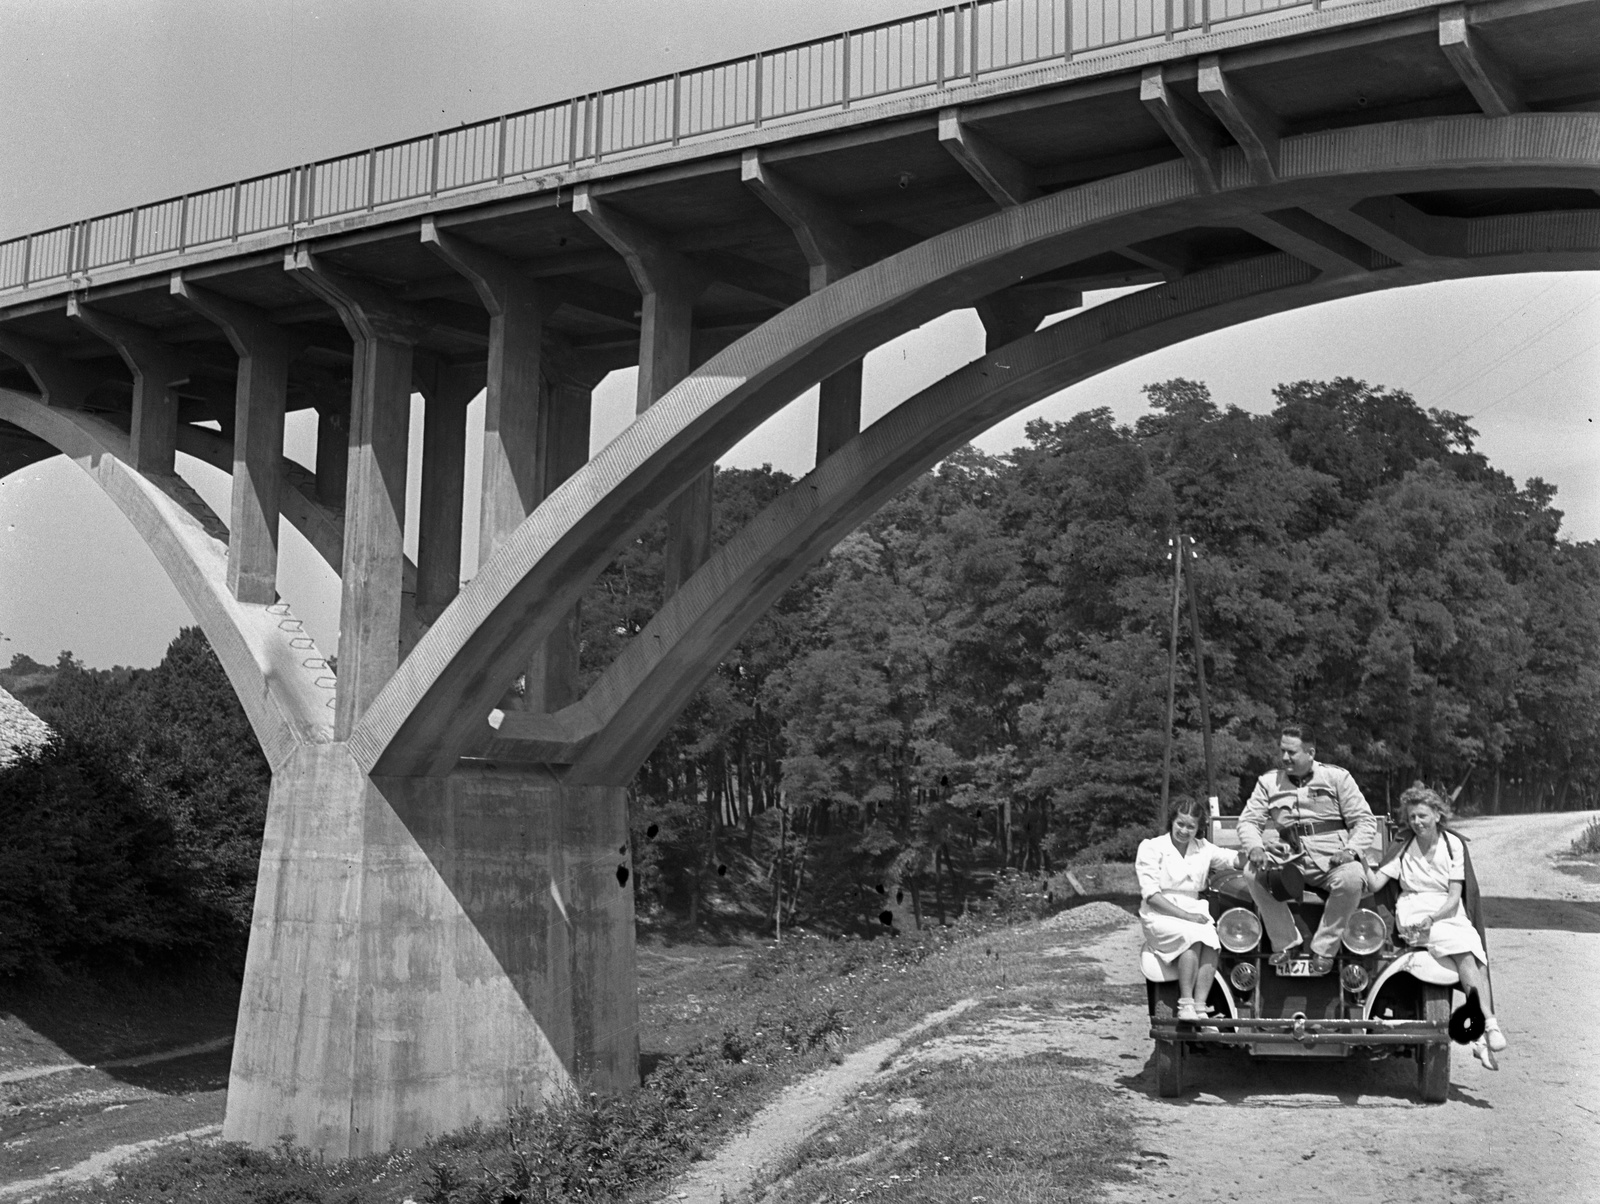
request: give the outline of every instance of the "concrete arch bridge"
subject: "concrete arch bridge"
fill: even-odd
[[[913,476],[1006,415],[1109,366],[1214,329],[1334,298],[1460,276],[1600,267],[1600,4],[1593,0],[1487,0],[1467,7],[1395,0],[1313,5],[1240,21],[1192,4],[1148,38],[1085,54],[1080,23],[1056,57],[1010,66],[994,57],[994,14],[1023,0],[984,0],[915,20],[939,70],[892,97],[768,121],[759,114],[782,51],[752,57],[755,108],[720,132],[680,133],[613,155],[596,98],[568,102],[568,154],[550,170],[507,173],[511,117],[500,122],[499,174],[472,187],[441,186],[441,134],[432,138],[432,186],[397,201],[380,191],[383,147],[341,161],[285,174],[289,214],[278,227],[248,223],[260,181],[234,185],[232,234],[204,233],[205,198],[152,205],[0,246],[0,471],[60,453],[78,460],[145,538],[211,638],[274,771],[225,1134],[266,1146],[285,1135],[336,1157],[412,1142],[583,1082],[621,1089],[637,1080],[637,1017],[624,786],[703,677],[790,582]],[[820,381],[816,468],[722,547],[710,547],[710,468],[738,439]],[[668,601],[587,690],[575,676],[573,607],[620,547],[662,512],[669,517]],[[989,352],[859,430],[860,359],[885,341],[960,306],[978,308]],[[342,577],[337,674],[277,594],[279,520],[295,523]],[[486,388],[480,570],[458,587],[466,401]],[[589,392],[607,370],[639,364],[638,419],[589,459]],[[418,555],[408,564],[402,542],[409,397],[426,399]],[[214,515],[174,472],[178,449],[232,471],[231,513]],[[311,406],[319,416],[315,473],[282,458],[283,413]],[[1039,321],[1112,283],[1150,287],[1038,330]],[[343,178],[344,210],[315,200]],[[848,72],[859,30],[838,39]]]

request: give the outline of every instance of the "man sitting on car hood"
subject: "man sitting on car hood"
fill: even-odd
[[[1342,768],[1316,761],[1313,735],[1306,725],[1288,725],[1280,733],[1280,769],[1261,775],[1239,819],[1237,833],[1250,865],[1245,881],[1275,951],[1268,961],[1281,967],[1290,961],[1303,940],[1288,907],[1271,889],[1278,875],[1263,839],[1263,827],[1275,821],[1277,826],[1291,825],[1303,855],[1294,862],[1298,873],[1290,876],[1329,893],[1320,925],[1311,940],[1310,974],[1329,973],[1351,914],[1358,908],[1365,888],[1365,872],[1358,857],[1377,835],[1377,821],[1352,775]]]

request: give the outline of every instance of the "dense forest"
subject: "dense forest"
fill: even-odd
[[[1535,478],[1522,488],[1487,462],[1462,416],[1420,408],[1409,395],[1342,379],[1281,386],[1268,416],[1216,405],[1204,385],[1180,379],[1146,387],[1150,413],[1124,427],[1102,409],[1028,426],[1026,444],[999,458],[965,448],[926,474],[806,573],[716,670],[634,782],[640,909],[696,921],[736,912],[808,924],[871,921],[886,893],[938,918],[1002,873],[1032,877],[1071,861],[1126,858],[1152,824],[1161,784],[1172,604],[1170,541],[1179,532],[1197,542],[1194,573],[1221,795],[1233,810],[1272,755],[1281,721],[1312,723],[1322,758],[1351,768],[1379,810],[1415,777],[1461,789],[1462,806],[1488,811],[1600,806],[1600,545],[1562,540],[1553,490]],[[19,658],[0,679],[57,729],[55,742],[0,773],[0,917],[0,974],[15,968],[25,946],[71,954],[128,939],[151,956],[195,944],[232,961],[242,951],[268,774],[214,657],[197,631],[185,631],[156,670],[87,671],[69,656],[48,669]],[[660,605],[662,531],[645,534],[609,568],[582,605],[582,666],[594,676]],[[1186,626],[1180,646],[1173,790],[1202,795],[1205,784],[1192,642]],[[717,473],[717,539],[725,540],[793,481],[767,468]]]

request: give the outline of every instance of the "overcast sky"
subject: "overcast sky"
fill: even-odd
[[[0,0],[0,140],[8,166],[0,182],[0,238],[645,77],[934,7],[914,0],[526,0],[522,3],[415,0],[47,0]],[[1522,481],[1536,474],[1554,483],[1571,538],[1599,539],[1600,272],[1443,283],[1339,302],[1234,328],[1145,357],[1057,395],[987,433],[979,445],[999,453],[1019,443],[1026,420],[1105,405],[1126,421],[1142,412],[1141,384],[1180,375],[1208,382],[1217,401],[1265,413],[1277,382],[1344,375],[1412,391],[1420,403],[1472,415],[1490,460]],[[45,661],[67,648],[91,665],[151,665],[190,616],[122,517],[76,467],[57,458],[0,480],[0,663],[19,650]],[[875,352],[867,361],[864,421],[982,352],[982,332],[972,312],[962,310]],[[285,523],[281,588],[326,652],[337,637],[337,584]],[[724,463],[809,470],[814,398],[798,401],[733,451]],[[597,390],[593,446],[609,441],[632,416],[633,373],[615,373]],[[226,478],[190,461],[182,469],[225,516]],[[309,458],[313,423],[291,416],[288,454]],[[481,400],[472,407],[474,436],[481,431]],[[465,545],[476,547],[471,510]]]

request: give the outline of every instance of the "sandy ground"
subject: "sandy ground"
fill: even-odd
[[[1261,1062],[1229,1055],[1191,1059],[1181,1097],[1157,1098],[1146,1013],[1142,1005],[1061,1013],[976,1011],[950,1033],[873,1066],[867,1059],[830,1071],[829,1096],[842,1099],[853,1085],[927,1061],[1011,1058],[1052,1049],[1095,1060],[1094,1077],[1123,1096],[1142,1125],[1136,1182],[1108,1190],[1109,1204],[1175,1199],[1188,1204],[1270,1201],[1274,1204],[1517,1204],[1547,1200],[1600,1204],[1600,1038],[1586,1005],[1600,997],[1600,883],[1558,868],[1571,840],[1593,817],[1593,813],[1491,818],[1464,822],[1486,906],[1503,918],[1488,936],[1499,1011],[1512,1044],[1493,1073],[1457,1047],[1447,1102],[1428,1106],[1417,1101],[1415,1062]],[[818,1122],[815,1110],[790,1103],[801,1083],[763,1112],[732,1158],[718,1157],[724,1175],[675,1183],[661,1198],[717,1202],[705,1189],[713,1182],[735,1201],[737,1185],[782,1171],[785,1157]],[[1094,919],[1114,929],[1087,946],[1064,930],[1059,956],[1096,963],[1110,982],[1137,986],[1138,924],[1108,905],[1092,904]],[[768,1146],[748,1138],[759,1132],[784,1134]]]

